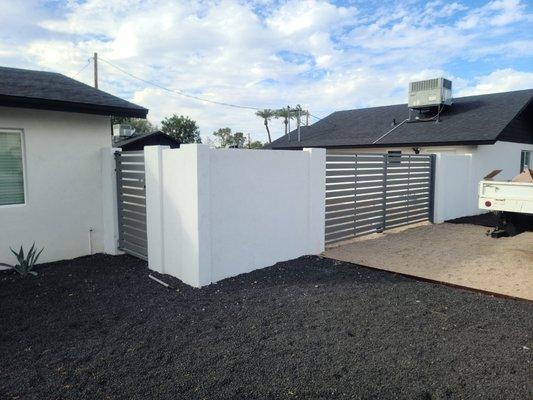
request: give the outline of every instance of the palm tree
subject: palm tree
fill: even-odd
[[[268,122],[274,117],[276,117],[276,111],[269,109],[264,109],[256,112],[256,115],[264,120],[264,124],[267,132],[268,138],[269,143],[271,143],[271,134],[269,129]]]
[[[292,110],[288,107],[287,108],[283,108],[275,111],[275,117],[278,118],[283,118],[284,121],[283,121],[285,129],[285,135],[289,134],[288,133],[288,129],[289,119],[293,119],[294,118],[294,114]]]

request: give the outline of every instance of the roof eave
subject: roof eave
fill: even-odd
[[[374,148],[407,147],[432,147],[436,146],[438,147],[445,146],[488,145],[494,144],[498,140],[477,140],[475,141],[462,141],[442,142],[438,142],[392,143],[370,144],[355,144],[333,145],[310,145],[304,144],[300,146],[293,145],[289,146],[281,146],[271,147],[270,149],[276,150],[287,149],[316,148],[326,148],[330,149],[343,148]]]
[[[88,114],[137,118],[141,118],[145,119],[148,113],[148,109],[142,108],[133,108],[99,105],[86,103],[68,102],[56,100],[45,99],[14,96],[4,95],[0,95],[0,106],[20,108],[38,109],[45,110],[71,112]]]

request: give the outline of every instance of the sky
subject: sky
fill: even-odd
[[[217,128],[227,127],[250,134],[253,140],[266,141],[266,133],[261,119],[255,116],[253,110],[221,106],[178,95],[133,78],[113,66],[157,85],[214,101],[259,108],[278,108],[300,104],[312,114],[311,122],[334,111],[406,102],[408,81],[444,76],[452,80],[454,97],[511,90],[533,88],[533,1],[505,0],[483,1],[328,1],[316,0],[302,1],[260,0],[250,1],[76,0],[0,0],[0,65],[59,72],[91,85],[93,81],[92,65],[87,64],[94,51],[99,54],[99,88],[150,109],[148,118],[153,124],[174,113],[190,116],[197,122],[205,139]],[[282,120],[275,120],[270,123],[274,139],[284,134]]]

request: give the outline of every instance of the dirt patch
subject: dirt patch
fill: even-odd
[[[443,223],[443,224],[418,226],[398,232],[394,231],[359,238],[349,243],[329,249],[324,253],[327,257],[391,271],[449,283],[526,299],[533,300],[533,257],[532,252],[533,232],[525,232],[516,236],[496,239],[486,236],[487,228],[475,225]]]
[[[304,257],[220,282],[201,289],[193,289],[168,276],[163,279],[178,286],[180,292],[172,292],[150,280],[144,263],[131,257],[95,256],[39,267],[40,277],[21,279],[10,273],[0,272],[0,399],[376,399],[524,399],[528,397],[533,345],[533,303],[499,298],[409,279],[390,273],[360,268],[352,264],[316,257]]]

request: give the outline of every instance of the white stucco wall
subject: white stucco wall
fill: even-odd
[[[478,185],[480,180],[493,170],[500,169],[504,170],[494,179],[508,180],[519,174],[521,150],[533,150],[533,145],[498,141],[492,145],[466,146],[448,146],[420,147],[420,154],[437,154],[435,193],[435,222],[439,223],[447,220],[482,213],[478,208]],[[412,147],[389,147],[391,148],[339,149],[331,150],[337,152],[360,153],[386,153],[393,150],[401,150],[403,154],[414,154]]]
[[[179,149],[145,148],[147,201],[149,267],[160,272],[170,274],[193,286],[201,286],[306,254],[317,254],[324,250],[325,158],[325,151],[321,149],[298,151],[274,151],[231,149],[211,149],[204,145],[184,145]],[[161,173],[155,169],[161,166]]]
[[[0,107],[0,128],[23,129],[25,185],[26,205],[0,206],[0,261],[12,263],[13,257],[8,247],[18,248],[21,244],[28,248],[34,241],[37,246],[45,248],[38,262],[43,262],[66,259],[89,254],[103,251],[102,172],[101,149],[111,145],[109,117],[73,113]]]

